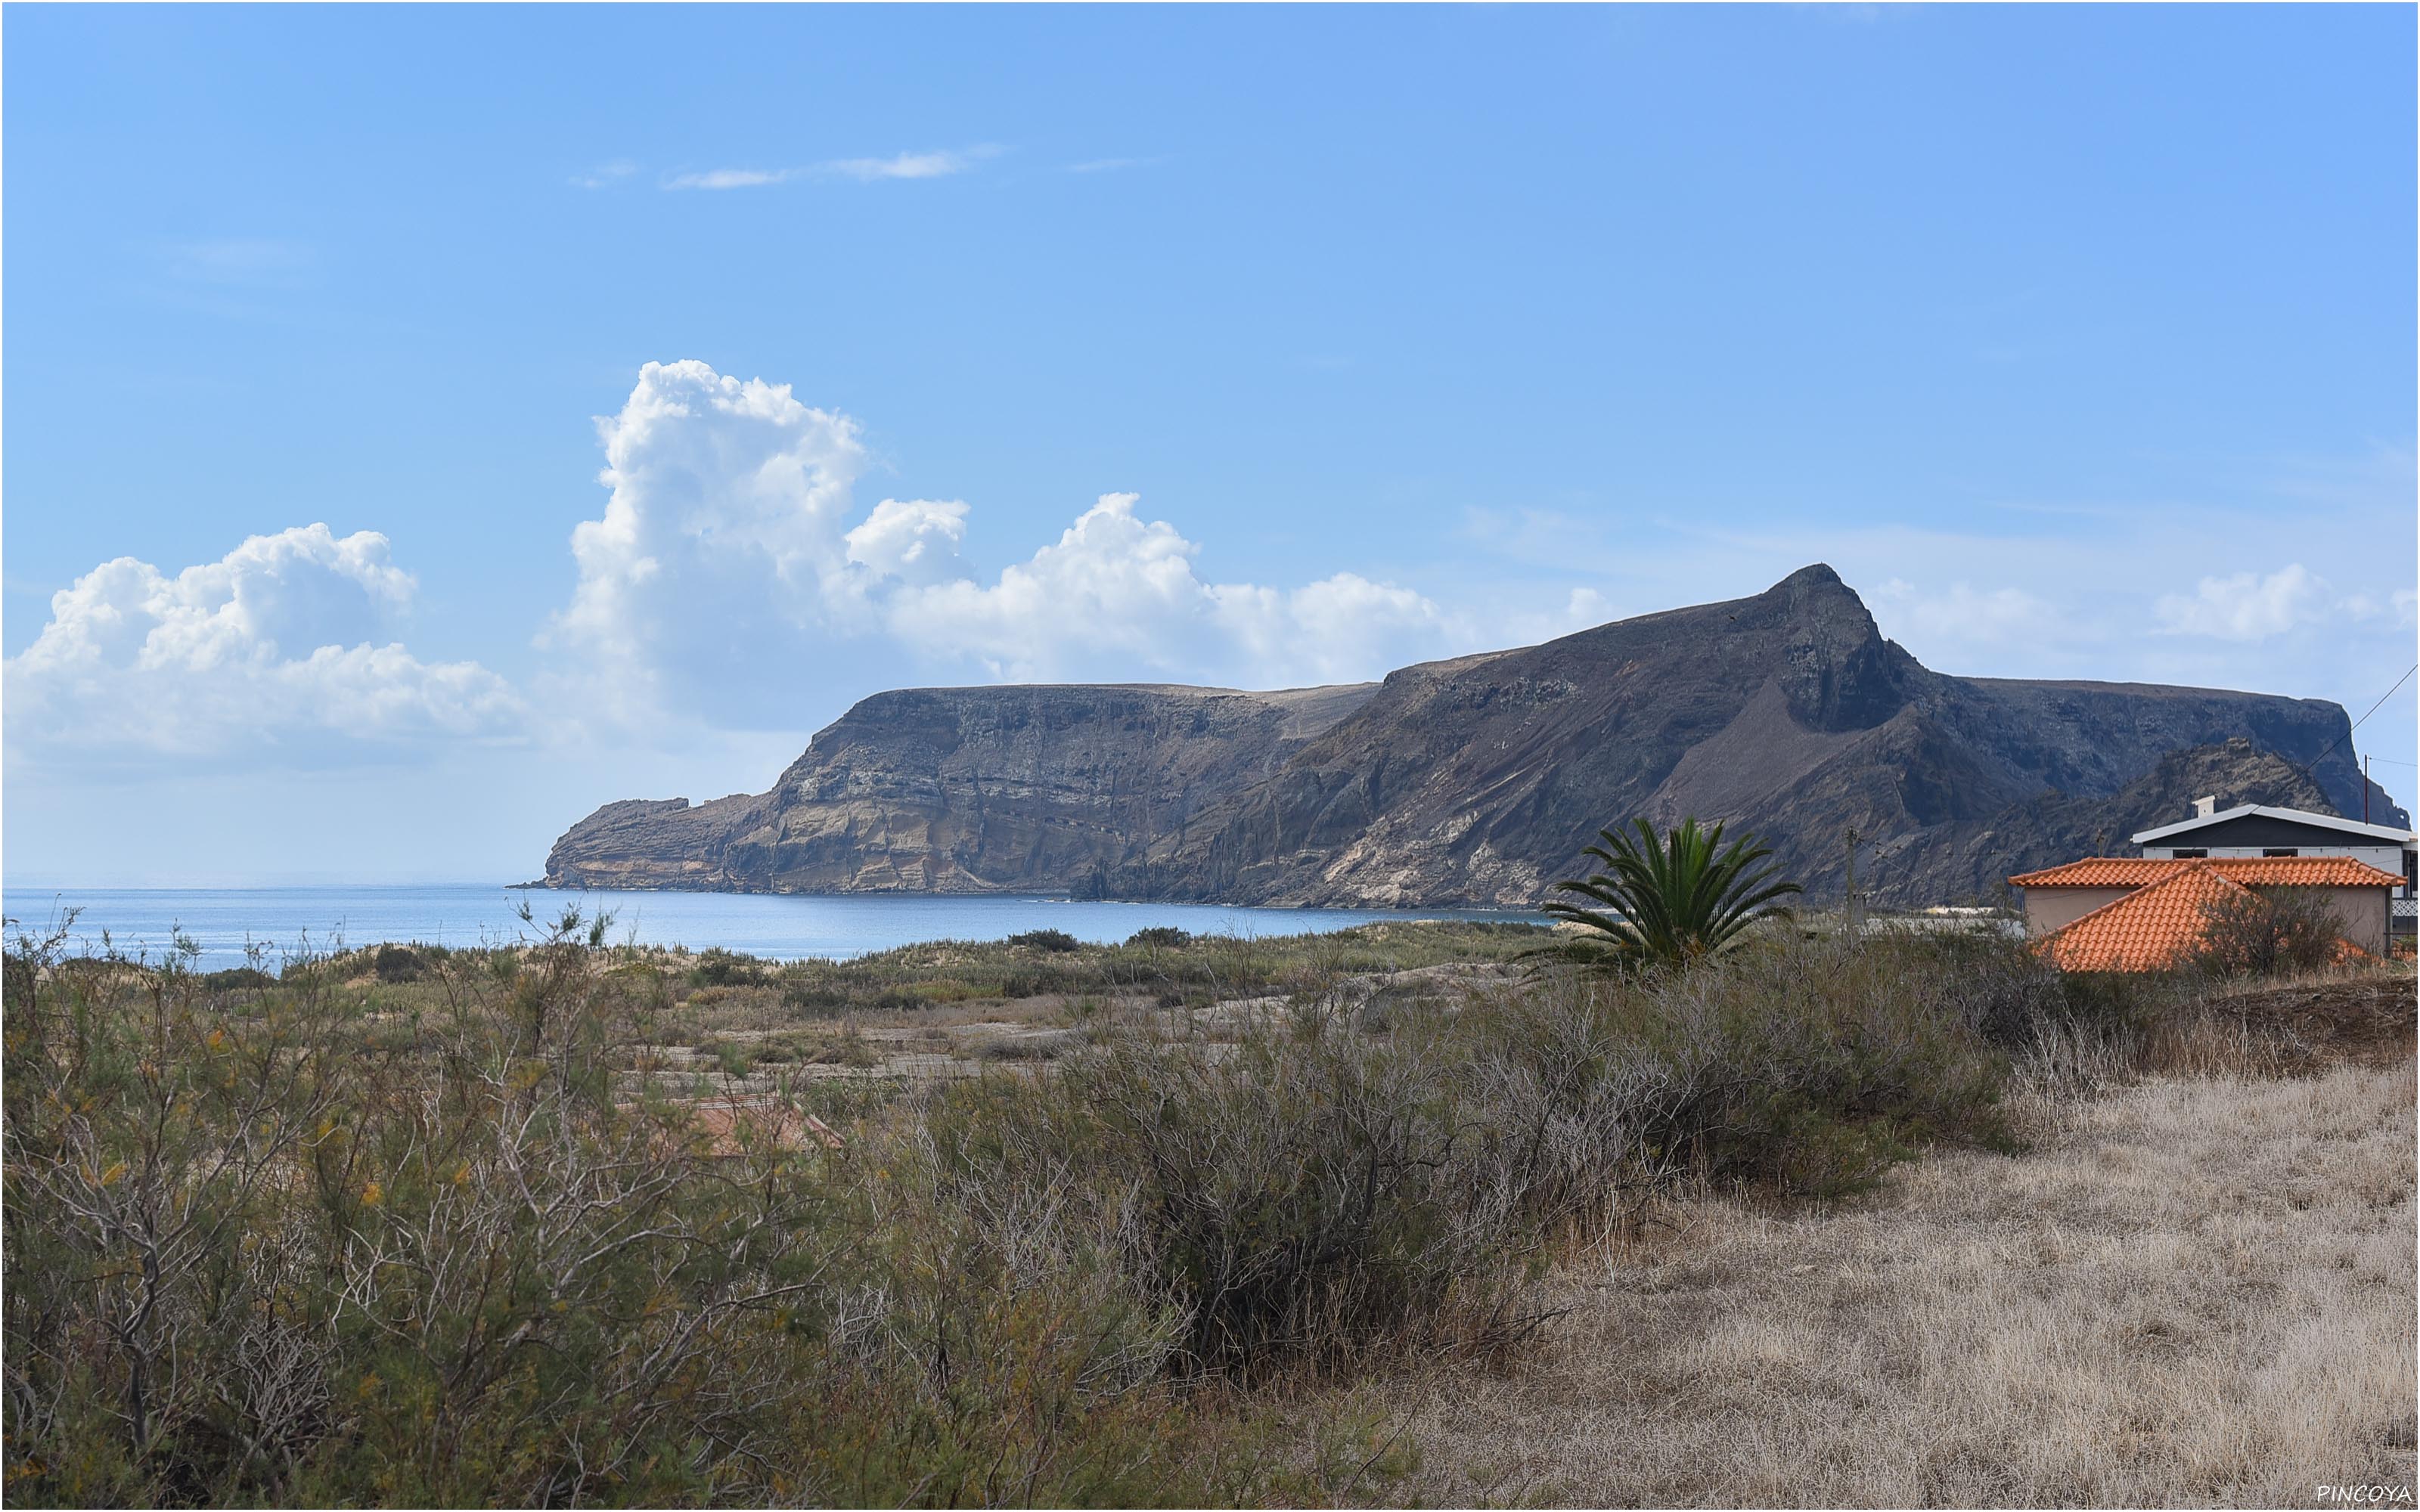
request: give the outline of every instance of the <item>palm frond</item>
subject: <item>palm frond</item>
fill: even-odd
[[[1602,867],[1586,877],[1558,881],[1550,890],[1586,899],[1595,907],[1556,897],[1544,905],[1548,917],[1590,932],[1528,954],[1594,965],[1630,966],[1652,964],[1679,964],[1729,948],[1758,919],[1786,913],[1777,901],[1802,890],[1797,883],[1777,879],[1778,865],[1752,835],[1725,843],[1725,825],[1703,828],[1691,817],[1659,837],[1652,822],[1636,817],[1626,832],[1611,827],[1599,831],[1603,844],[1586,847],[1581,854]]]

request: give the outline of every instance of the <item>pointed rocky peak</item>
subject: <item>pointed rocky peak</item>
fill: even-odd
[[[1807,592],[1821,588],[1830,588],[1854,594],[1834,568],[1827,563],[1816,563],[1798,569],[1775,585],[1771,592],[1778,593],[1788,591]]]
[[[1796,717],[1808,728],[1834,731],[1870,728],[1889,718],[1907,702],[1909,678],[1916,669],[1913,657],[1884,638],[1865,603],[1828,564],[1816,563],[1792,573],[1759,597],[1778,615],[1784,627],[1784,664],[1776,672]]]
[[[1864,600],[1827,564],[1816,563],[1792,573],[1746,603],[1757,606],[1761,615],[1791,628],[1794,639],[1809,640],[1845,650],[1881,638],[1879,629]]]
[[[1759,596],[1764,600],[1781,605],[1792,618],[1814,618],[1836,623],[1857,623],[1870,630],[1874,621],[1860,596],[1827,563],[1816,563],[1793,572]]]

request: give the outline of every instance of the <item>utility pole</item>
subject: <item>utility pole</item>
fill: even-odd
[[[2363,768],[2364,785],[2362,796],[2363,808],[2363,823],[2367,824],[2369,820],[2369,771],[2371,757],[2366,754],[2363,758]]]
[[[1853,825],[1846,828],[1845,835],[1847,848],[1846,907],[1849,928],[1853,941],[1861,933],[1855,877],[1855,856],[1858,835]]]

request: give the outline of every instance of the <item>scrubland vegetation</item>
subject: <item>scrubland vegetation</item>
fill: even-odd
[[[1660,1205],[1647,1224],[1560,1270],[1552,1296],[1571,1312],[1516,1372],[1402,1373],[1385,1390],[1421,1461],[1394,1497],[1435,1505],[1544,1502],[1566,1504],[2309,1505],[2319,1484],[2411,1485],[2412,1467],[2412,1103],[2410,1065],[2342,1065],[2306,1078],[2154,1080],[2079,1102],[2014,1109],[2033,1142],[2021,1157],[1947,1150],[1901,1169],[1874,1196],[1852,1204],[1780,1206],[1717,1193]]]
[[[6,1444],[11,1504],[1207,1503],[2274,1499],[2301,1474],[2410,1470],[2410,1074],[2341,1069],[2347,1057],[2409,1068],[2409,973],[2278,989],[2261,979],[2065,977],[2000,938],[1769,932],[1685,967],[1589,975],[1537,964],[1526,926],[1390,925],[1282,942],[1153,936],[1108,949],[1045,935],[795,965],[615,946],[600,921],[566,917],[517,949],[380,949],[224,974],[62,955],[63,938],[20,939],[7,956]]]

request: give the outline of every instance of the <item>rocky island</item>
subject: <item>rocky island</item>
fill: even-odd
[[[865,699],[819,733],[767,793],[693,805],[683,799],[611,803],[566,831],[547,857],[547,886],[803,892],[1062,892],[1089,897],[1307,905],[1529,906],[1607,822],[1696,816],[1760,832],[1816,896],[1838,891],[1854,829],[1862,892],[1900,905],[1992,900],[2008,874],[2113,846],[2207,795],[2359,815],[2365,796],[2343,708],[2326,701],[2164,686],[1964,678],[1933,671],[1881,634],[1865,605],[1828,565],[1815,564],[1752,597],[1636,617],[1528,647],[1405,667],[1373,684],[1267,692],[1167,686],[1020,686],[894,691]],[[2367,810],[2380,823],[2410,822],[2374,785]]]

